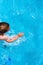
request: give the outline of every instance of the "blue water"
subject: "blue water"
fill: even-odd
[[[8,22],[10,25],[10,29],[6,34],[12,37],[13,36],[19,33],[20,32],[24,32],[24,36],[13,42],[9,44],[3,40],[1,41],[0,39],[0,65],[43,65],[43,0],[0,0],[0,22],[3,21]]]

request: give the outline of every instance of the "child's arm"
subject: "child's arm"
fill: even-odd
[[[19,33],[19,34],[15,36],[11,39],[5,39],[8,43],[9,41],[9,43],[14,41],[18,39],[19,37],[23,36],[23,33]]]

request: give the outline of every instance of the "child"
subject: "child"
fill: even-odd
[[[6,35],[3,33],[6,33],[10,28],[9,29],[9,24],[5,22],[0,22],[0,40],[4,40],[10,43],[10,42],[14,42],[13,41],[18,39],[19,37],[23,36],[23,33],[19,33],[19,34],[15,36],[11,39]]]

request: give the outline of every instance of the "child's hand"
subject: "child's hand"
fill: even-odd
[[[24,35],[24,33],[19,33],[18,36],[20,37]]]

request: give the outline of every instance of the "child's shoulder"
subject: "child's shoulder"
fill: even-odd
[[[0,39],[7,39],[8,37],[8,36],[4,34],[5,35],[0,35]]]

